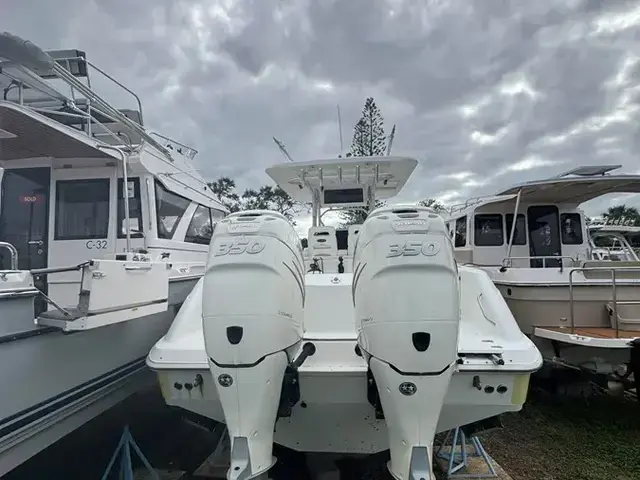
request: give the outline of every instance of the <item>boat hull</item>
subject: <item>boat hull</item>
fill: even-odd
[[[640,337],[640,325],[631,320],[619,319],[619,329],[617,338],[615,332],[615,325],[607,308],[612,302],[612,285],[600,284],[576,283],[573,287],[573,308],[574,322],[572,326],[571,317],[570,295],[568,284],[534,285],[525,285],[496,281],[496,286],[502,294],[522,331],[530,337],[545,359],[551,362],[580,368],[589,373],[602,374],[617,382],[616,372],[625,372],[630,358],[631,347],[630,342],[633,338]],[[619,313],[637,309],[637,303],[640,299],[640,284],[619,283],[616,287],[616,297],[618,304]]]
[[[526,334],[533,334],[536,327],[571,327],[570,296],[568,284],[548,285],[521,285],[505,282],[495,281],[496,286],[503,296],[522,331]],[[573,302],[575,327],[611,327],[611,322],[605,304],[612,302],[612,285],[587,285],[577,283],[573,288]],[[619,284],[616,288],[616,297],[618,302],[630,302],[640,300],[640,284]]]
[[[359,371],[341,372],[300,372],[301,399],[293,409],[290,417],[277,420],[274,436],[275,442],[286,447],[305,452],[331,452],[369,454],[389,449],[387,429],[385,419],[376,419],[374,409],[367,401],[366,368]],[[457,371],[452,378],[438,422],[437,431],[441,432],[510,411],[519,411],[526,399],[528,388],[530,372],[465,372]],[[156,370],[163,395],[167,404],[224,423],[224,414],[209,369],[196,369]],[[189,390],[183,387],[188,383],[193,383],[198,374],[202,377],[202,386]],[[475,376],[479,376],[482,385],[480,390],[473,386]],[[506,387],[505,393],[498,393],[498,386]],[[485,390],[487,386],[494,388]]]
[[[0,380],[5,387],[0,404],[0,476],[9,471],[54,442],[136,391],[152,385],[153,377],[145,366],[145,356],[152,346],[167,330],[174,316],[172,311],[161,313],[110,326],[71,334],[52,332],[0,344]]]
[[[170,283],[170,305],[167,311],[103,327],[71,333],[64,333],[54,328],[35,328],[18,334],[13,332],[0,338],[0,383],[6,386],[0,401],[0,477],[37,453],[134,393],[154,385],[155,377],[145,364],[145,358],[155,343],[167,332],[179,307],[198,280],[194,278]]]

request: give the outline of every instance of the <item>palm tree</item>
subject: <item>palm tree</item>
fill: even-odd
[[[608,208],[606,212],[602,214],[607,223],[621,223],[633,225],[640,225],[640,213],[636,207],[628,207],[624,204],[613,206]]]

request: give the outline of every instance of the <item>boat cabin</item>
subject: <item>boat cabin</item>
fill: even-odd
[[[387,156],[385,157],[356,157],[285,163],[268,168],[266,172],[280,187],[296,201],[311,205],[312,225],[308,232],[306,255],[305,260],[310,271],[329,273],[347,273],[352,271],[352,260],[360,225],[351,225],[346,230],[323,225],[322,218],[326,212],[350,209],[366,209],[369,213],[375,208],[376,200],[383,200],[395,196],[403,187],[417,165],[417,161],[407,157]]]
[[[609,193],[640,193],[640,175],[608,175],[610,171],[617,169],[620,165],[580,167],[553,178],[528,182],[507,189],[493,196],[480,197],[452,207],[446,223],[451,236],[458,261],[479,266],[505,266],[531,268],[556,268],[560,266],[572,266],[592,258],[591,251],[593,247],[587,227],[585,213],[578,207],[585,202]]]
[[[15,58],[17,49],[2,51],[6,37],[0,39],[0,56],[12,59],[0,62],[0,148],[1,185],[0,206],[0,240],[14,245],[18,253],[18,269],[29,270],[68,266],[100,258],[116,258],[125,252],[137,251],[146,252],[153,258],[205,262],[214,222],[228,213],[192,165],[196,150],[159,134],[148,132],[144,126],[142,105],[138,96],[88,61],[84,52],[77,50],[48,51],[34,60],[25,52],[21,62]],[[37,287],[55,301],[64,305],[71,305],[77,302],[80,271],[36,275]],[[108,84],[123,100],[130,99],[130,108],[116,109],[90,87],[97,80]],[[12,269],[10,251],[0,249],[2,269]]]

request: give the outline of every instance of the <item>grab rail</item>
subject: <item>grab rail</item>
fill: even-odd
[[[570,260],[571,264],[570,266],[574,266],[579,260],[576,258],[569,256],[564,255],[560,256],[511,256],[503,258],[502,263],[502,268],[512,268],[512,260],[537,260],[541,259],[543,262],[543,268],[546,268],[546,260],[561,260],[565,259]],[[564,267],[563,262],[561,261],[559,267],[559,271],[562,272]]]
[[[573,272],[587,272],[592,271],[607,272],[611,272],[612,300],[612,313],[614,317],[614,322],[615,338],[619,338],[618,310],[617,309],[617,293],[616,272],[624,273],[625,272],[636,272],[640,273],[640,267],[582,267],[571,269],[569,273],[570,319],[571,334],[575,334],[575,317],[573,291]]]
[[[76,271],[82,270],[85,266],[89,265],[93,261],[87,261],[82,263],[75,265],[63,267],[55,267],[35,269],[30,270],[30,273],[35,276],[38,275],[44,275],[56,273],[60,273]]]
[[[18,252],[16,248],[11,244],[7,242],[0,242],[0,248],[3,248],[9,250],[11,257],[11,270],[17,270],[18,268]]]
[[[140,136],[142,143],[146,143],[163,154],[169,162],[173,162],[172,152],[181,154],[192,161],[198,151],[164,136],[164,140],[180,146],[181,149],[167,148],[144,128],[144,121],[142,103],[137,94],[109,74],[87,60],[83,54],[67,56],[61,55],[61,51],[47,52],[31,42],[5,32],[0,34],[0,55],[10,61],[0,61],[0,75],[5,76],[13,82],[5,93],[16,85],[18,90],[17,104],[37,111],[42,109],[24,99],[25,87],[42,93],[53,100],[60,102],[75,113],[44,109],[48,115],[77,116],[88,121],[86,133],[92,138],[91,123],[95,122],[106,130],[106,134],[121,140],[91,113],[96,112],[112,121],[118,122],[132,132]],[[89,76],[89,67],[114,85],[134,98],[137,105],[140,123],[127,117],[123,112],[115,108],[92,88]],[[70,91],[70,95],[65,94],[47,80],[60,79]],[[84,66],[79,68],[79,76],[86,77],[86,84],[76,77],[77,73],[71,67],[71,63]],[[86,103],[87,111],[82,111],[76,104],[79,100]],[[84,98],[76,98],[76,94],[80,94]],[[15,101],[3,98],[8,101]]]

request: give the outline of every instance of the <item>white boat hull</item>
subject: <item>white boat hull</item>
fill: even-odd
[[[342,373],[332,372],[300,372],[301,401],[293,408],[291,417],[278,419],[273,440],[279,444],[301,452],[332,452],[369,454],[389,449],[387,429],[385,419],[375,419],[374,407],[367,402],[366,366],[360,370]],[[526,398],[530,374],[525,372],[512,374],[463,372],[458,371],[453,375],[437,425],[437,431],[441,432],[510,411],[520,411]],[[156,370],[166,403],[223,423],[224,415],[208,368],[176,370]],[[190,391],[183,387],[185,383],[193,383],[198,374],[203,378],[202,388],[195,388]],[[507,386],[507,392],[500,394],[495,390],[489,394],[483,389],[487,384],[496,388],[501,385]],[[479,390],[473,387],[475,375],[480,376],[483,387]],[[176,384],[183,385],[179,390]]]
[[[0,337],[0,381],[5,387],[0,404],[0,477],[77,428],[132,394],[154,384],[154,376],[145,365],[146,356],[155,343],[166,333],[174,318],[178,307],[197,281],[195,277],[186,281],[170,282],[170,306],[167,311],[103,327],[66,334],[54,328],[39,329],[42,333],[34,336],[28,332]]]

